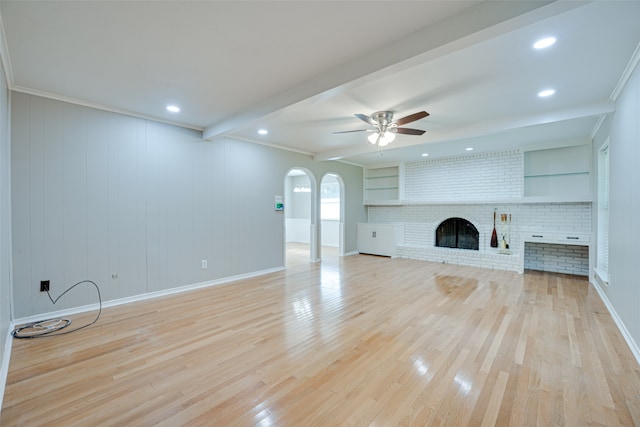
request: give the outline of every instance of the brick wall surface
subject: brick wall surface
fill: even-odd
[[[589,276],[589,262],[588,247],[582,246],[551,244],[532,242],[525,243],[524,269],[538,270],[586,276]]]
[[[502,152],[410,162],[405,163],[405,199],[409,201],[439,201],[446,200],[467,201],[491,198],[492,199],[515,198],[520,197],[522,193],[523,171],[523,154],[519,151]]]

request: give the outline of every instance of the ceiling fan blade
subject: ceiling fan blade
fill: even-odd
[[[421,135],[425,133],[425,132],[426,131],[422,130],[407,128],[395,128],[395,132],[399,134],[414,135]]]
[[[428,115],[430,114],[425,111],[421,111],[402,118],[397,120],[395,123],[399,126],[415,121],[416,121],[425,117],[430,116]]]
[[[357,130],[339,131],[333,132],[331,133],[336,134],[349,133],[356,132],[371,131],[368,129],[359,129]]]
[[[370,117],[363,114],[355,114],[356,117],[365,122],[371,125],[376,126],[377,126],[377,123]]]

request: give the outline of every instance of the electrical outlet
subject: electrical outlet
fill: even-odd
[[[48,280],[44,280],[40,282],[40,292],[48,292],[50,289],[50,281]]]
[[[206,259],[203,259],[201,262],[201,268],[203,269],[207,269],[208,267],[208,263]]]

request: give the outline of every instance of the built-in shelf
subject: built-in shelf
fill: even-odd
[[[591,146],[587,144],[573,146],[531,151],[524,152],[524,171],[523,194],[525,199],[532,198],[551,198],[570,201],[580,200],[591,201],[592,197],[591,182]]]
[[[372,180],[381,179],[392,178],[396,178],[399,176],[396,174],[394,175],[375,176],[369,176],[365,177],[365,180]]]
[[[568,176],[579,175],[587,175],[591,172],[585,171],[583,172],[574,172],[562,173],[548,174],[530,175],[526,175],[523,177],[528,178],[540,178],[547,177],[545,178],[552,177]]]
[[[531,196],[522,198],[519,203],[589,203],[593,201],[591,194],[571,194],[573,195],[551,196]]]
[[[394,206],[401,205],[401,201],[395,199],[391,200],[387,199],[373,200],[369,199],[364,201],[365,206],[366,205],[375,206]]]
[[[403,167],[402,163],[395,163],[391,164],[384,164],[366,168],[364,171],[364,205],[383,205],[392,204],[397,205],[402,197],[403,183]]]
[[[477,200],[405,200],[404,162],[381,164],[365,168],[363,180],[363,193],[364,204],[373,206],[394,205],[504,204],[549,203],[592,203],[592,160],[591,145],[584,143],[580,145],[524,151],[523,155],[521,193],[514,197],[493,197]],[[470,198],[476,194],[468,194]],[[442,191],[437,196],[443,196]]]

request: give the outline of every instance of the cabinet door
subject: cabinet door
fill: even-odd
[[[372,253],[375,249],[374,244],[373,231],[374,231],[372,227],[364,224],[358,224],[358,232],[357,236],[358,244],[358,252],[363,253]]]
[[[391,227],[379,227],[374,231],[375,235],[374,239],[376,250],[378,255],[391,256],[393,248],[393,235]]]
[[[394,243],[393,227],[382,225],[378,225],[358,224],[358,251],[361,253],[388,256],[392,255]]]

